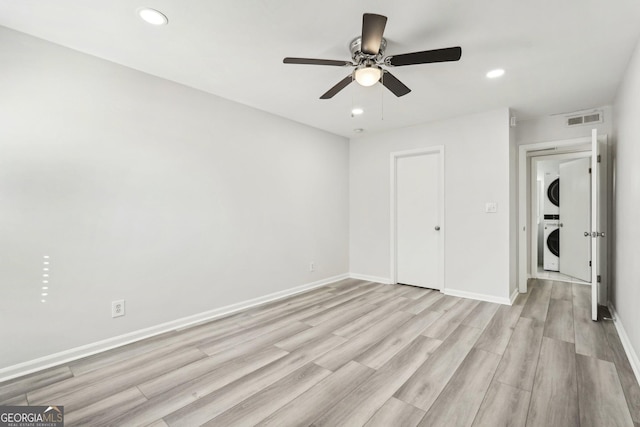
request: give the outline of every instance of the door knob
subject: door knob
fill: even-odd
[[[590,233],[588,232],[584,232],[584,236],[587,237],[591,236],[590,235]]]
[[[559,227],[563,227],[563,223],[559,223]]]
[[[439,231],[440,230],[440,226],[436,226],[434,227],[436,231]]]

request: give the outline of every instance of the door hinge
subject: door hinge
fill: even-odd
[[[601,283],[601,275],[597,275],[597,282],[600,283]]]
[[[601,161],[601,157],[600,153],[597,157],[597,162],[600,163]]]
[[[589,267],[593,266],[592,265],[591,259],[589,262]]]
[[[592,172],[592,168],[590,166],[589,170],[589,174],[593,173]]]

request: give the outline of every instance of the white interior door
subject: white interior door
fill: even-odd
[[[396,166],[396,283],[439,289],[439,262],[440,232],[439,211],[440,153],[426,153],[426,154],[398,157]]]
[[[560,216],[559,224],[560,238],[559,270],[563,274],[589,282],[591,281],[591,241],[590,237],[591,223],[591,176],[590,172],[591,164],[590,157],[560,163],[560,204],[559,208]]]

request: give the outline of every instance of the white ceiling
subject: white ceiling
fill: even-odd
[[[611,104],[620,79],[640,33],[640,2],[636,0],[391,0],[384,1],[344,0],[303,1],[299,0],[111,0],[100,2],[81,0],[0,0],[0,24],[59,44],[350,138],[355,127],[373,132],[503,107],[511,107],[520,119]],[[349,68],[282,64],[284,56],[351,60],[347,44],[360,33],[363,12],[384,14],[389,18],[385,32],[388,55],[462,45],[462,59],[458,62],[398,67],[391,71],[413,91],[399,99],[379,84],[369,89],[352,84],[329,101],[317,98],[349,73]],[[134,11],[140,6],[156,8],[169,16],[169,25],[155,28],[141,21]],[[488,80],[484,73],[498,67],[506,69],[504,78]],[[351,118],[350,109],[357,104],[366,110],[364,115]]]

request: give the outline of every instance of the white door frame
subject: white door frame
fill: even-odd
[[[559,154],[542,154],[538,156],[531,156],[529,164],[530,194],[530,203],[527,208],[532,209],[536,200],[536,195],[534,191],[534,185],[538,179],[536,174],[539,162],[550,160],[569,160],[590,157],[592,151],[585,146],[585,150],[575,146],[576,151],[567,152]],[[537,237],[533,239],[532,232],[537,234],[538,230],[536,228],[538,225],[532,215],[530,219],[531,233],[529,234],[530,242],[530,255],[531,269],[529,277],[533,278],[537,278],[538,251],[539,250]],[[587,283],[576,278],[575,283]],[[575,281],[568,280],[570,283]]]
[[[397,162],[398,158],[432,154],[439,154],[439,184],[438,194],[440,235],[438,252],[439,256],[438,286],[441,292],[445,290],[444,269],[444,245],[446,228],[444,222],[444,181],[445,177],[444,170],[444,146],[440,145],[417,149],[393,152],[390,153],[390,276],[392,284],[397,284],[397,234],[396,211]]]
[[[537,238],[537,236],[532,236],[533,227],[529,217],[531,212],[527,195],[527,187],[529,162],[526,161],[529,154],[538,151],[551,150],[560,148],[565,150],[587,145],[591,144],[591,136],[521,145],[519,147],[518,170],[518,265],[518,287],[520,293],[527,293],[527,280],[531,276],[528,266],[528,261],[531,257],[529,251],[533,245],[528,245],[529,239]]]

